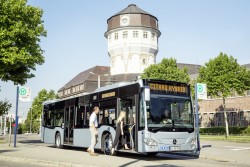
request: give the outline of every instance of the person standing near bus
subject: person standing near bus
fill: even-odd
[[[89,127],[91,134],[91,144],[87,150],[90,154],[92,156],[97,156],[97,155],[94,150],[95,145],[97,144],[98,132],[97,128],[98,126],[97,116],[99,112],[99,107],[94,107],[93,111],[90,117],[89,123]]]
[[[124,122],[125,117],[126,115],[125,111],[121,111],[116,123],[116,133],[113,145],[112,144],[111,155],[115,154],[114,153],[115,148],[118,143],[120,135],[122,135],[122,144],[124,145],[124,149],[128,150],[129,148],[126,142],[126,137],[123,130]]]

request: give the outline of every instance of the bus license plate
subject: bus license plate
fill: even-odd
[[[170,146],[170,150],[181,150],[181,147],[179,146]]]
[[[169,150],[169,146],[160,146],[159,149],[161,150],[168,151]]]

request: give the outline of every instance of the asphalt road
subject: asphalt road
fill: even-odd
[[[0,166],[3,167],[46,167],[44,166],[36,165],[32,164],[24,163],[11,162],[5,161],[0,161]]]
[[[219,141],[201,141],[201,145],[211,145],[212,147],[203,148],[201,151],[200,158],[198,159],[192,158],[187,156],[183,156],[171,154],[159,154],[155,157],[150,157],[143,155],[138,154],[120,153],[116,156],[109,156],[103,155],[100,151],[98,157],[93,157],[89,156],[85,149],[79,148],[73,148],[69,147],[66,149],[56,149],[51,145],[45,144],[40,142],[38,135],[32,135],[19,135],[17,139],[18,143],[16,144],[18,145],[22,144],[22,147],[26,147],[31,150],[40,150],[42,155],[42,150],[49,152],[53,152],[53,155],[57,156],[59,161],[60,156],[62,157],[68,155],[66,159],[62,159],[66,163],[78,162],[78,164],[82,164],[84,162],[88,166],[92,166],[92,164],[95,166],[118,166],[123,167],[132,166],[143,166],[147,167],[152,166],[158,167],[159,166],[171,166],[175,167],[184,166],[196,167],[205,166],[212,166],[219,167],[224,166],[231,167],[235,166],[244,167],[250,166],[250,143],[238,143]],[[0,159],[0,166],[2,167],[6,166],[9,167],[7,163]],[[43,154],[43,158],[47,159],[54,162],[57,161],[52,159],[52,157],[47,157]],[[17,163],[13,162],[11,167],[19,167],[21,163]],[[0,150],[0,155],[8,155],[8,153],[2,152]],[[31,167],[23,162],[22,162],[24,166]],[[37,167],[34,164],[30,166],[33,166]]]

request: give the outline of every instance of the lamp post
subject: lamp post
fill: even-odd
[[[89,73],[95,75],[98,77],[98,88],[102,87],[100,85],[101,80],[100,79],[101,76],[108,76],[110,74],[99,75],[92,72]]]

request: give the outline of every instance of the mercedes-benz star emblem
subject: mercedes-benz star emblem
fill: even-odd
[[[174,145],[178,142],[177,141],[176,139],[173,139],[173,143]]]

